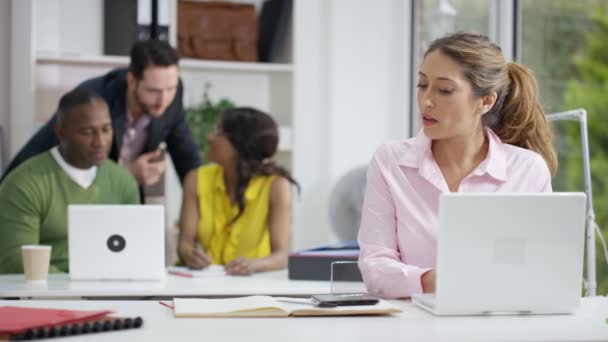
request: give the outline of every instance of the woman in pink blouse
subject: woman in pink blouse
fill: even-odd
[[[519,64],[506,61],[499,47],[483,35],[457,32],[434,41],[426,52],[418,73],[417,98],[423,129],[416,137],[402,141],[386,143],[377,150],[369,166],[366,193],[358,239],[361,250],[359,266],[369,292],[384,298],[409,297],[412,293],[434,292],[438,222],[439,197],[443,192],[551,192],[551,174],[557,169],[557,158],[552,143],[552,134],[538,98],[537,83],[530,70]]]

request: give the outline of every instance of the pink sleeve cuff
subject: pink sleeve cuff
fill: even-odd
[[[409,270],[407,280],[408,283],[409,295],[416,293],[422,293],[423,291],[421,281],[421,276],[426,272],[433,269],[431,268],[417,268],[411,267]]]

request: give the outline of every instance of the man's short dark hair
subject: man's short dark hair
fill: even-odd
[[[92,104],[98,101],[101,101],[105,103],[104,99],[96,93],[90,90],[80,89],[75,89],[63,95],[59,101],[59,104],[57,112],[57,122],[62,125],[65,126],[66,123],[70,121],[69,114],[70,110],[76,107],[87,104]]]
[[[144,70],[150,65],[161,66],[166,67],[178,64],[179,57],[175,49],[168,42],[157,40],[145,40],[136,42],[131,49],[129,70],[136,78],[140,80],[143,78]]]

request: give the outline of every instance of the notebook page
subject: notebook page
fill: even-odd
[[[285,311],[289,312],[294,316],[317,316],[360,315],[383,314],[389,314],[402,311],[400,309],[387,301],[381,300],[377,304],[373,305],[344,306],[340,306],[332,308],[321,308],[316,306],[316,302],[312,299],[308,299],[281,297],[275,297],[275,300],[281,303],[281,305]]]
[[[272,297],[266,296],[250,296],[245,297],[222,299],[177,298],[173,299],[174,309],[174,313],[176,317],[196,317],[229,316],[245,315],[248,316],[286,316],[289,314],[282,310],[280,305]]]

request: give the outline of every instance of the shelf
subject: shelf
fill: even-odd
[[[129,58],[125,56],[93,56],[71,55],[44,54],[38,53],[36,60],[36,64],[48,64],[71,65],[94,65],[115,67],[128,65],[129,61]]]
[[[294,67],[290,64],[264,63],[238,62],[199,60],[195,59],[183,58],[180,61],[180,69],[185,70],[213,70],[233,72],[268,73],[291,73]],[[89,66],[93,65],[113,67],[127,66],[130,58],[126,56],[94,56],[72,55],[61,55],[49,53],[39,53],[36,59],[37,64],[81,65]]]
[[[216,70],[243,72],[252,72],[275,73],[289,73],[293,71],[293,68],[291,64],[262,63],[242,62],[211,61],[210,61],[184,58],[180,60],[180,68],[183,69]]]

